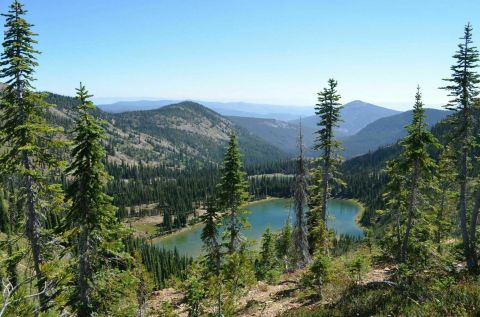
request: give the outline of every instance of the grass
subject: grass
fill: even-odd
[[[154,235],[158,233],[158,229],[157,224],[151,223],[131,223],[132,228],[137,232],[139,232],[143,233],[147,235]]]

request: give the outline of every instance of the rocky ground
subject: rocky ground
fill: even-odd
[[[289,310],[300,307],[314,307],[320,303],[298,296],[302,291],[298,282],[302,272],[299,271],[291,274],[285,274],[279,282],[274,285],[270,285],[263,282],[258,282],[238,303],[239,308],[237,312],[237,316],[246,317],[265,317],[276,316]],[[187,317],[186,305],[183,302],[183,294],[172,288],[168,288],[154,293],[149,303],[150,310],[153,311],[160,309],[162,302],[168,302],[172,304],[176,316]],[[392,269],[388,267],[376,267],[369,271],[361,283],[365,284],[373,282],[381,282],[388,281],[390,273]],[[326,298],[326,303],[331,299]]]

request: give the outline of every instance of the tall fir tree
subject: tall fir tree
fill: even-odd
[[[7,14],[2,14],[5,18],[5,29],[3,47],[0,64],[0,76],[6,84],[0,106],[0,144],[5,145],[7,150],[1,152],[0,163],[2,173],[8,177],[17,177],[22,183],[21,188],[25,197],[26,233],[30,246],[40,305],[40,310],[46,310],[50,297],[54,292],[50,289],[44,273],[42,267],[46,260],[44,249],[45,245],[45,239],[51,239],[51,235],[42,235],[43,220],[46,212],[56,212],[62,205],[63,198],[60,185],[50,182],[54,177],[53,173],[63,164],[57,158],[55,149],[62,147],[67,143],[56,136],[62,129],[55,128],[47,124],[45,117],[46,113],[51,106],[44,101],[44,95],[35,92],[32,83],[35,80],[33,76],[37,64],[35,56],[39,53],[33,46],[38,42],[33,38],[37,35],[31,31],[32,25],[25,20],[24,16],[27,12],[19,1],[14,0]]]
[[[314,149],[321,152],[320,156],[316,159],[315,166],[312,172],[311,201],[310,199],[309,224],[310,248],[314,249],[325,249],[327,243],[328,235],[326,226],[327,216],[327,205],[333,185],[342,183],[339,177],[338,166],[342,159],[340,155],[340,143],[335,137],[335,129],[341,120],[340,113],[342,106],[340,102],[340,96],[337,91],[337,81],[333,79],[328,79],[328,86],[318,93],[318,103],[315,107],[315,111],[320,120],[317,125],[321,128],[316,133]]]
[[[477,71],[479,59],[479,53],[472,40],[472,27],[469,22],[464,29],[464,35],[461,39],[462,41],[458,46],[458,51],[452,56],[455,60],[455,64],[451,66],[452,73],[450,78],[445,79],[449,84],[441,89],[449,90],[449,96],[453,97],[445,107],[456,112],[452,117],[452,122],[455,129],[455,133],[452,144],[456,151],[457,171],[458,176],[459,192],[458,210],[460,222],[460,229],[462,237],[464,255],[469,269],[476,269],[478,266],[478,261],[476,247],[476,229],[478,214],[475,214],[475,210],[470,210],[469,206],[472,205],[468,200],[471,193],[469,188],[473,176],[472,173],[471,162],[474,158],[473,151],[475,144],[474,125],[478,115],[478,111],[475,111],[475,100],[479,94],[480,76]],[[477,189],[478,192],[476,196],[480,197],[480,189]]]
[[[260,256],[257,263],[256,262],[257,268],[257,275],[259,279],[264,279],[269,271],[271,271],[277,265],[277,261],[275,253],[275,236],[272,232],[270,227],[267,227],[262,236],[260,251]]]
[[[443,150],[439,159],[437,173],[437,194],[438,200],[437,213],[435,221],[436,230],[435,237],[435,242],[438,246],[438,250],[442,251],[442,238],[450,234],[453,216],[450,211],[456,209],[452,206],[452,201],[455,202],[456,177],[456,169],[454,157],[454,153],[451,146],[447,145]]]
[[[429,148],[438,146],[438,141],[428,129],[427,123],[425,121],[425,112],[421,98],[420,87],[418,87],[415,97],[415,102],[412,115],[412,123],[406,127],[408,134],[400,143],[403,147],[403,151],[399,158],[398,173],[405,176],[405,185],[408,192],[406,206],[406,223],[405,232],[400,247],[400,259],[403,263],[407,261],[411,232],[416,215],[419,211],[419,205],[418,201],[419,191],[423,188],[428,188],[434,186],[434,172],[436,168],[436,164],[428,152]]]
[[[227,247],[230,254],[239,251],[242,241],[241,230],[246,227],[248,223],[245,216],[246,212],[244,206],[248,200],[248,184],[246,180],[246,174],[243,170],[241,159],[241,155],[236,135],[233,131],[229,133],[230,139],[225,156],[221,179],[218,188],[218,205],[222,211],[226,212],[225,225],[226,229]]]
[[[205,278],[208,281],[218,281],[222,262],[222,254],[221,245],[219,241],[219,233],[218,228],[219,216],[217,212],[216,203],[214,198],[207,199],[206,213],[200,218],[205,225],[202,231],[201,238],[203,242],[203,247],[206,253],[204,263],[209,276]],[[214,315],[218,317],[222,316],[222,292],[214,292]]]
[[[304,155],[304,146],[302,125],[300,118],[299,131],[299,138],[298,142],[299,150],[299,155],[297,159],[297,168],[293,187],[295,219],[294,228],[295,260],[297,268],[302,268],[311,263],[312,259],[309,250],[307,224],[305,216],[305,212],[308,202],[308,191],[307,170]]]
[[[91,298],[94,286],[94,275],[109,261],[108,254],[118,254],[124,249],[121,240],[124,236],[124,227],[118,223],[115,217],[116,208],[112,204],[112,198],[103,192],[110,177],[106,171],[103,162],[105,158],[105,152],[102,142],[106,136],[101,121],[93,116],[92,112],[95,108],[92,102],[88,100],[91,96],[81,83],[77,91],[77,98],[80,102],[78,109],[79,113],[76,122],[74,144],[71,156],[72,161],[66,171],[72,180],[67,192],[72,205],[66,217],[66,223],[77,258],[78,279],[76,287],[75,300],[78,316],[91,316],[96,311]]]
[[[206,209],[206,213],[200,217],[205,226],[204,227],[201,234],[201,238],[203,242],[203,247],[206,253],[205,258],[206,266],[210,271],[217,275],[218,275],[220,269],[221,259],[221,246],[219,242],[219,235],[218,228],[219,216],[216,208],[214,199],[208,199]]]
[[[278,235],[276,243],[276,249],[277,255],[283,265],[284,272],[290,272],[293,270],[295,261],[296,261],[295,246],[293,234],[293,229],[291,224],[290,217],[288,217],[281,231]]]

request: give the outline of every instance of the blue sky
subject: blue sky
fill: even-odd
[[[466,22],[470,21],[474,27],[474,39],[480,47],[480,1],[442,1],[360,1],[204,0],[85,0],[77,1],[55,0],[24,0],[30,22],[34,23],[42,53],[39,59],[37,88],[71,96],[81,80],[100,101],[109,96],[121,99],[152,98],[258,102],[291,105],[312,105],[315,101],[317,92],[324,87],[328,78],[333,77],[339,81],[339,90],[345,102],[358,99],[399,109],[407,109],[412,104],[417,84],[422,86],[425,104],[438,106],[446,101],[445,92],[437,89],[443,84],[441,79],[448,76],[453,54]],[[5,13],[8,1],[1,1],[0,10]]]

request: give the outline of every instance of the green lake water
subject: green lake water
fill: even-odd
[[[292,206],[292,200],[286,199],[276,199],[267,201],[254,203],[246,208],[250,212],[247,217],[251,227],[242,233],[250,240],[260,241],[263,233],[268,225],[274,231],[278,231],[282,228],[289,216],[292,220],[294,218]],[[334,229],[337,234],[348,234],[354,236],[363,236],[363,232],[355,220],[360,207],[350,201],[340,200],[331,200],[328,205],[329,218],[327,222],[328,227]],[[157,246],[169,249],[177,248],[180,254],[186,254],[195,257],[201,254],[202,250],[202,242],[200,237],[203,225],[197,225],[193,227],[155,240],[154,242]]]

